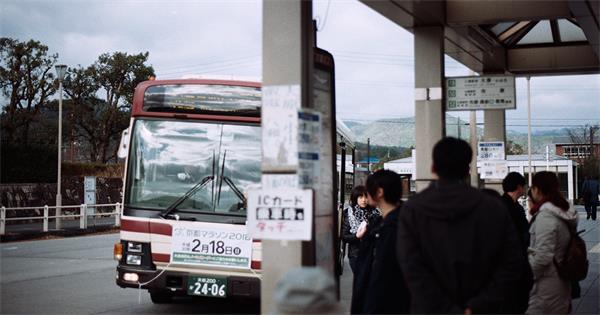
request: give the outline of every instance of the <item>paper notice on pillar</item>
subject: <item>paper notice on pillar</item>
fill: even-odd
[[[263,170],[288,171],[294,171],[298,165],[298,111],[301,102],[299,85],[287,85],[283,86],[265,86],[262,90],[262,124],[262,144],[263,158],[262,162]]]
[[[505,160],[505,146],[504,142],[500,141],[490,141],[486,142],[478,142],[478,161],[494,161]]]
[[[304,188],[315,187],[319,182],[320,157],[319,153],[320,149],[321,127],[321,116],[318,112],[309,110],[300,110],[298,113],[298,151],[299,166],[298,173],[299,185]]]
[[[507,176],[508,172],[508,165],[506,161],[482,161],[480,174],[482,179],[503,179]]]
[[[250,235],[255,239],[292,240],[300,240],[309,241],[312,237],[313,207],[313,191],[309,189],[298,189],[290,188],[288,189],[258,189],[248,190],[248,222],[247,224]]]
[[[276,189],[297,188],[298,186],[298,182],[299,182],[297,174],[263,174],[261,178],[262,189]]]

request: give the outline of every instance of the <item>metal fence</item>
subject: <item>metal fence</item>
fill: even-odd
[[[54,220],[55,225],[55,229],[62,229],[62,223],[68,220],[79,220],[79,229],[86,229],[90,218],[94,219],[102,217],[114,217],[114,226],[120,226],[120,219],[122,210],[122,206],[119,202],[114,204],[86,204],[71,206],[62,206],[58,207],[54,206],[30,207],[10,208],[0,207],[0,235],[5,235],[8,221],[42,221],[41,232],[48,232],[50,220]],[[27,216],[18,216],[19,212],[41,212],[43,215]],[[7,217],[7,211],[14,211],[15,216]],[[93,213],[88,213],[88,209],[94,209]],[[54,215],[50,215],[51,210],[54,210]]]

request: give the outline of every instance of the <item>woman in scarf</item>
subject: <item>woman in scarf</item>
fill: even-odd
[[[369,226],[373,226],[374,222],[381,217],[379,210],[369,205],[367,201],[367,191],[365,186],[356,186],[352,191],[350,199],[350,206],[343,210],[342,231],[342,241],[348,244],[348,256],[351,269],[355,274],[360,241]]]

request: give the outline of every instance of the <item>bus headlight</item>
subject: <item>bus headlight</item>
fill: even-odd
[[[123,276],[123,280],[131,282],[137,282],[139,281],[139,277],[138,274],[134,273],[125,273]]]
[[[138,255],[127,255],[126,263],[130,265],[141,265],[142,259],[142,257]]]

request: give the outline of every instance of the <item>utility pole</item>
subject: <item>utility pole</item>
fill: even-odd
[[[472,161],[470,167],[470,179],[472,187],[479,188],[479,179],[477,165],[477,156],[478,158],[477,149],[477,127],[476,110],[471,110],[470,113],[470,143],[473,154]]]
[[[57,182],[56,205],[56,213],[55,226],[56,230],[61,229],[61,217],[62,211],[60,207],[62,206],[61,185],[62,144],[62,104],[63,84],[63,80],[66,73],[67,67],[66,65],[56,65],[55,68],[57,74],[57,78],[59,82],[59,102],[58,125],[58,161]]]
[[[530,83],[530,77],[528,76],[526,77],[527,83],[527,96],[528,102],[527,100],[528,107],[527,105],[528,111],[528,187],[531,187],[532,183],[532,177],[533,169],[532,171],[531,150],[531,104]]]
[[[367,168],[369,174],[370,172],[370,138],[368,138],[367,141]]]

